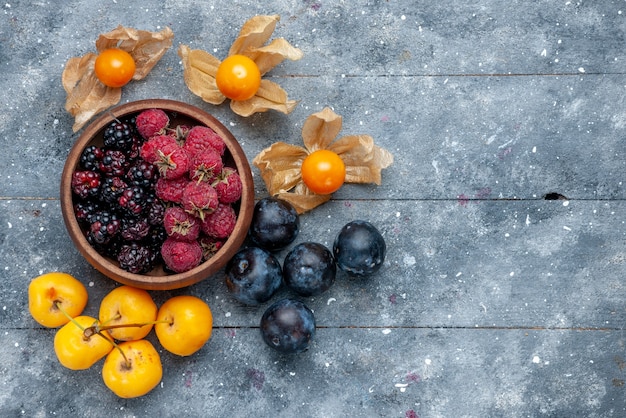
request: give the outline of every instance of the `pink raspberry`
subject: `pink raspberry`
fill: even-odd
[[[202,260],[202,249],[200,244],[197,240],[191,241],[180,241],[170,237],[165,240],[161,247],[161,255],[167,267],[171,270],[177,273],[180,273],[188,271],[198,266]]]
[[[229,237],[233,231],[237,220],[236,214],[233,208],[230,204],[224,204],[220,203],[215,210],[215,211],[205,216],[201,226],[202,232],[208,236],[215,238],[219,238],[223,239]]]
[[[190,126],[186,125],[179,125],[174,128],[168,129],[166,134],[174,138],[177,142],[178,143],[182,145],[184,142],[188,133],[191,128]]]
[[[164,133],[170,122],[169,118],[165,112],[160,109],[147,109],[138,114],[135,122],[137,130],[144,139],[148,139],[157,134]]]
[[[192,161],[189,173],[191,179],[198,181],[211,181],[222,171],[223,163],[220,155],[213,148],[207,148],[195,154]]]
[[[224,240],[219,239],[211,237],[201,234],[198,240],[201,246],[203,253],[203,260],[208,260],[214,255],[222,248],[224,244]]]
[[[140,155],[142,159],[150,163],[156,163],[159,159],[161,154],[174,147],[178,147],[176,140],[172,137],[168,135],[156,135],[151,138],[142,144],[140,151]]]
[[[183,191],[181,202],[183,209],[189,213],[199,218],[203,221],[206,216],[214,211],[218,206],[218,200],[217,193],[213,187],[208,183],[191,181],[187,185]]]
[[[189,182],[189,179],[185,176],[174,179],[168,179],[160,177],[157,181],[155,187],[155,192],[158,198],[164,201],[178,203],[180,203],[182,200],[183,191]]]
[[[197,152],[207,148],[212,148],[216,150],[220,156],[224,154],[226,146],[222,138],[214,131],[212,129],[205,126],[198,125],[191,128],[187,134],[183,147],[192,155],[195,155]]]
[[[240,199],[242,194],[242,187],[243,187],[241,179],[236,169],[229,167],[224,167],[213,183],[213,184],[218,194],[218,198],[221,203],[233,203]]]
[[[182,241],[191,241],[195,240],[199,237],[201,228],[200,220],[186,212],[180,206],[173,206],[166,209],[164,215],[163,224],[169,237]]]
[[[185,176],[188,173],[191,162],[187,153],[184,149],[176,144],[176,145],[166,147],[157,151],[158,159],[153,163],[158,167],[161,178],[174,179]]]

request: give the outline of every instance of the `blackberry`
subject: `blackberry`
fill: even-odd
[[[102,159],[99,164],[99,168],[100,172],[107,176],[114,176],[121,177],[125,174],[128,164],[126,156],[124,152],[119,150],[114,150],[110,149],[105,151]]]
[[[127,179],[131,185],[139,186],[146,188],[150,188],[154,186],[158,177],[158,171],[155,165],[142,160],[138,160],[130,166],[126,174]]]
[[[113,203],[117,203],[119,198],[128,185],[122,178],[118,177],[105,177],[100,188],[100,192],[99,197],[102,202]]]
[[[87,240],[94,246],[99,246],[108,244],[119,232],[121,225],[121,220],[115,212],[111,212],[107,210],[101,210],[92,215],[91,222],[87,236]]]
[[[167,233],[165,229],[162,225],[157,226],[153,226],[150,230],[148,236],[144,239],[143,243],[151,249],[157,259],[160,257],[160,250],[163,243],[168,237]]]
[[[150,199],[148,206],[147,212],[146,216],[148,221],[151,225],[161,225],[163,222],[164,215],[166,207],[158,198]]]
[[[95,196],[100,192],[101,178],[100,174],[94,171],[85,170],[83,171],[75,171],[72,176],[71,185],[73,193],[81,198],[86,198]]]
[[[100,162],[104,156],[104,152],[99,146],[92,145],[85,148],[82,153],[80,157],[80,166],[86,170],[93,171],[98,171]]]
[[[77,201],[74,205],[74,213],[78,222],[82,225],[85,226],[89,225],[94,214],[98,212],[101,208],[101,203],[97,200],[93,200],[90,199],[86,200]]]
[[[138,186],[130,186],[124,190],[118,200],[119,206],[128,213],[132,215],[137,215],[141,213],[146,206],[146,194],[142,188]]]
[[[134,242],[128,244],[122,245],[118,253],[117,258],[121,268],[135,274],[141,274],[149,272],[153,268],[154,258],[153,251],[147,246]]]
[[[132,125],[119,121],[114,121],[105,128],[103,135],[103,141],[105,148],[124,151],[130,150],[131,147],[134,141],[134,130],[132,129]]]
[[[148,236],[150,232],[151,226],[147,219],[139,217],[124,217],[122,220],[122,224],[120,232],[120,236],[125,240],[130,241],[139,241]]]

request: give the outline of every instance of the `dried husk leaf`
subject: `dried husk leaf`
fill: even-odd
[[[280,19],[280,15],[257,15],[245,22],[241,29],[237,38],[232,44],[228,54],[229,55],[241,54],[246,55],[248,50],[261,47],[271,36],[275,29],[277,23]]]
[[[136,63],[136,70],[132,80],[139,80],[144,78],[172,45],[174,35],[172,30],[168,27],[158,32],[154,32],[130,28],[119,25],[117,28],[110,32],[100,35],[96,42],[96,49],[100,52],[105,49],[112,48],[119,48],[131,54]]]
[[[215,75],[220,64],[220,60],[205,51],[197,49],[192,50],[187,45],[179,45],[178,54],[182,60],[184,81],[191,92],[202,98],[206,102],[216,105],[223,103],[226,98],[219,90],[216,84]]]
[[[303,52],[299,49],[294,47],[287,41],[283,38],[279,38],[274,40],[268,45],[252,50],[246,54],[255,61],[262,75],[263,75],[278,65],[286,59],[294,61],[303,58]]]
[[[287,201],[293,205],[298,214],[301,214],[307,212],[325,203],[331,199],[331,195],[323,195],[313,194],[307,189],[303,192],[295,191],[291,193],[280,193],[274,196]],[[306,191],[308,191],[308,195]]]
[[[393,155],[383,148],[376,146],[372,137],[368,135],[353,135],[342,137],[330,145],[328,149],[338,154],[343,160],[346,167],[346,172],[345,183],[373,183],[380,185],[382,181],[382,169],[386,168],[393,163]]]
[[[302,130],[302,136],[304,144],[308,151],[313,152],[322,149],[326,149],[332,141],[336,138],[340,131],[342,126],[342,117],[336,114],[329,108],[325,108],[321,111],[310,115],[305,121]]]
[[[74,57],[69,59],[62,74],[62,84],[67,94],[65,108],[75,119],[72,129],[75,133],[82,128],[94,115],[116,104],[120,101],[122,92],[121,88],[115,88],[107,87],[98,80],[93,70],[95,60],[97,55],[93,53],[89,53],[80,58]]]
[[[307,151],[302,147],[281,142],[277,142],[260,152],[253,160],[253,164],[259,168],[262,177],[270,194],[274,195],[287,192],[296,186],[301,180],[301,168],[302,162],[307,155]]]
[[[275,110],[288,115],[297,106],[297,101],[289,100],[286,91],[277,84],[262,78],[260,87],[255,96],[250,99],[243,101],[239,101],[231,100],[230,106],[234,113],[244,117],[247,117],[255,113],[264,112],[270,110]]]

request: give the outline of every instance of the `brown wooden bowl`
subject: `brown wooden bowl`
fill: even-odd
[[[211,115],[193,106],[180,102],[161,99],[152,99],[128,103],[112,109],[89,125],[74,144],[68,156],[62,173],[60,195],[62,215],[70,237],[80,252],[90,264],[103,274],[120,283],[148,290],[167,290],[185,287],[210,277],[220,270],[239,249],[246,237],[251,221],[254,204],[254,187],[250,165],[241,147],[230,131]],[[225,141],[226,149],[223,159],[237,169],[242,181],[243,189],[240,201],[234,206],[238,215],[234,230],[220,250],[209,259],[193,269],[182,273],[168,273],[160,266],[145,274],[133,274],[121,268],[116,260],[103,256],[90,245],[76,218],[74,211],[74,200],[71,186],[72,174],[78,165],[82,151],[91,144],[101,145],[103,141],[103,132],[105,127],[116,118],[122,118],[152,108],[161,108],[170,116],[170,126],[184,125],[205,125],[214,130]]]

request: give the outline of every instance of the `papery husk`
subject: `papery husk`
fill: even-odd
[[[298,214],[302,214],[311,210],[325,203],[331,199],[331,195],[322,195],[314,194],[304,187],[307,192],[312,194],[306,194],[306,192],[300,193],[296,191],[289,193],[280,193],[274,196],[287,201],[294,207]]]
[[[393,155],[388,151],[374,144],[374,139],[368,135],[354,135],[350,136],[345,136],[330,144],[327,149],[336,153],[340,156],[346,167],[345,183],[374,183],[378,185],[382,184],[382,169],[389,167],[393,162]]]
[[[67,94],[65,108],[76,120],[72,128],[76,133],[95,115],[118,103],[121,99],[122,89],[107,87],[98,80],[94,72],[94,65],[97,54],[89,53],[81,57],[73,57],[68,60],[62,74],[62,84]],[[121,26],[108,33],[100,35],[96,42],[96,48],[98,52],[108,48],[119,48],[131,54],[135,62],[136,68],[133,80],[143,79],[172,45],[173,33],[169,28],[156,32],[143,31]]]
[[[277,23],[280,19],[280,15],[258,15],[251,18],[245,22],[240,31],[238,36],[231,46],[228,55],[242,54],[245,55],[248,50],[258,48],[265,44],[269,39],[274,31]]]
[[[184,81],[191,92],[199,97],[206,102],[216,105],[221,104],[226,98],[219,90],[216,84],[215,77],[216,73],[221,61],[212,55],[205,51],[197,49],[192,50],[188,45],[179,45],[178,54],[182,60]]]
[[[302,136],[305,147],[311,152],[327,148],[331,142],[335,139],[341,130],[342,124],[342,117],[333,112],[328,106],[321,111],[309,116],[304,122],[302,130]]]
[[[265,112],[269,110],[274,110],[288,115],[296,106],[298,102],[294,100],[289,100],[286,91],[277,84],[266,79],[262,79],[261,84],[255,96],[245,101],[231,101],[230,105],[233,112],[241,116],[246,117],[250,116],[255,113]]]
[[[132,80],[139,80],[144,78],[152,69],[165,53],[172,45],[174,34],[172,30],[168,27],[158,32],[154,32],[130,28],[119,25],[117,28],[105,34],[101,34],[96,41],[96,49],[100,52],[109,48],[119,48],[129,53],[133,58],[136,65],[136,69]]]
[[[75,57],[70,59],[67,63],[62,75],[62,84],[67,94],[65,108],[67,112],[76,118],[72,128],[75,133],[79,130],[95,115],[116,104],[120,101],[122,92],[121,88],[115,88],[107,87],[98,80],[93,70],[95,60],[97,55],[93,53],[89,53],[81,58]]]
[[[295,187],[301,180],[301,168],[302,162],[308,154],[306,150],[302,147],[281,142],[277,142],[260,152],[253,160],[253,164],[259,168],[262,177],[270,194],[274,195],[287,192]]]

